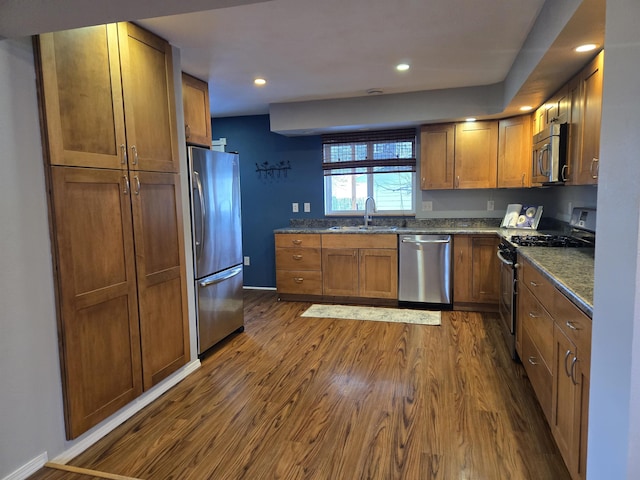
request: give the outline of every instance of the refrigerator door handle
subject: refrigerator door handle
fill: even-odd
[[[229,279],[241,273],[243,268],[241,264],[237,266],[232,268],[226,271],[219,273],[199,282],[199,287],[206,287]]]
[[[201,224],[200,233],[201,231],[200,239],[195,238],[196,252],[196,259],[199,259],[201,250],[204,244],[205,236],[205,219],[206,215],[205,208],[202,183],[198,172],[194,170],[193,173],[193,177],[194,177],[198,194],[200,206],[200,220]]]

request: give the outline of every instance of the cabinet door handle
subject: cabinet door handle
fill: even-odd
[[[138,163],[138,156],[137,147],[134,145],[132,145],[131,148],[133,156],[133,165],[137,165]]]
[[[135,189],[134,193],[135,195],[139,195],[141,186],[139,177],[136,175],[135,177],[134,175],[135,185]]]
[[[191,125],[187,124],[185,126],[185,135],[186,139],[189,139],[190,137],[190,126]]]
[[[293,278],[294,282],[299,284],[303,283],[304,278],[302,277],[295,277]]]
[[[539,285],[539,284],[533,281],[530,281],[530,285],[533,287],[538,287]]]
[[[456,180],[455,185],[456,188],[459,188],[460,184],[460,177],[458,176],[456,176]]]
[[[124,176],[123,174],[124,184],[123,193],[124,195],[128,195],[130,190],[130,185],[128,176],[125,174]]]
[[[521,182],[521,186],[524,187],[525,185],[525,175],[527,174],[523,173],[522,172]]]
[[[562,169],[561,170],[561,177],[562,181],[567,181],[568,179],[566,173],[568,169],[568,165],[563,165]]]
[[[528,362],[532,365],[538,365],[539,363],[535,361],[536,359],[536,357],[531,356],[528,358]]]
[[[575,377],[576,365],[576,364],[578,360],[577,355],[572,361],[570,369],[570,376],[573,384],[577,386],[578,382]]]
[[[566,324],[566,326],[573,330],[581,330],[581,328],[579,328],[575,325],[576,324],[570,321],[567,321]]]
[[[599,163],[599,159],[594,157],[591,162],[590,169],[590,173],[593,179],[597,179],[598,177]],[[594,173],[594,165],[598,167],[598,168],[595,169],[596,173]]]
[[[301,260],[303,258],[302,255],[292,255],[292,258],[295,260]]]
[[[121,164],[126,164],[128,160],[127,153],[127,149],[125,144],[121,144],[121,149],[122,155],[121,160]]]
[[[295,245],[301,245],[302,241],[298,239],[294,239],[293,241],[292,239],[292,243]]]
[[[566,355],[565,353],[564,366],[566,375],[570,377],[571,375],[568,365],[568,359],[571,354],[572,354],[571,350],[567,350]]]
[[[530,318],[538,318],[541,316],[539,315],[538,315],[533,312],[529,312],[528,314]]]

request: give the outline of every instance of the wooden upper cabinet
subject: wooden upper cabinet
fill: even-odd
[[[185,131],[185,136],[187,143],[202,146],[210,149],[212,140],[211,125],[211,119],[208,86],[207,83],[183,72],[182,75],[182,94],[184,115]]]
[[[130,171],[139,304],[143,374],[143,387],[148,389],[185,364],[189,359],[188,317],[182,216],[179,176],[175,174]]]
[[[455,124],[439,124],[437,125],[426,125],[421,127],[421,134],[420,149],[421,155],[420,159],[421,171],[421,189],[425,190],[438,189],[452,189],[454,185],[454,158]]]
[[[467,122],[456,124],[455,137],[455,165],[454,169],[455,175],[454,184],[455,188],[496,188],[497,182],[498,121],[483,121],[481,122]]]
[[[177,173],[179,169],[178,161],[179,156],[175,110],[175,99],[171,47],[168,42],[131,23],[118,23],[118,30],[121,64],[123,92],[126,120],[126,131],[130,169]]]
[[[597,184],[599,172],[600,150],[600,137],[602,104],[603,70],[604,52],[602,51],[570,82],[572,95],[571,100],[571,109],[572,113],[569,146],[570,157],[569,162],[569,184],[576,185]]]
[[[498,171],[497,188],[520,188],[529,187],[531,183],[532,139],[531,115],[524,115],[499,121]]]
[[[65,400],[65,420],[68,438],[75,438],[137,397],[142,391],[140,342],[131,205],[126,174],[117,170],[58,167],[53,167],[51,175],[53,208],[56,228],[54,234],[56,246],[60,347],[61,361]]]
[[[82,166],[114,169],[125,168],[126,146],[117,31],[115,24],[97,26],[40,35],[37,41],[37,47],[40,51],[40,64],[41,96],[44,103],[47,135],[49,146],[49,162],[53,165]]]

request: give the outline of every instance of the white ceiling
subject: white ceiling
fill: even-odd
[[[554,0],[519,0],[111,0],[107,2],[88,2],[84,0],[0,0],[0,36],[10,37],[122,20],[133,20],[165,38],[180,49],[183,70],[209,82],[212,117],[268,113],[271,103],[299,102],[367,96],[367,89],[382,89],[385,95],[504,83],[514,90],[513,109],[518,101],[540,103],[586,61],[566,54],[573,42],[588,38],[602,45],[604,38],[604,0],[566,0],[567,4],[580,5],[583,15],[574,19],[571,28],[564,27],[565,35],[551,39],[544,52],[525,52],[523,46],[539,14],[544,10],[544,23],[553,23]],[[517,64],[527,55],[535,59],[537,65],[524,78],[509,82]],[[409,72],[398,73],[393,67],[400,62],[411,64]],[[252,84],[256,76],[265,77],[269,83],[260,89]],[[594,8],[581,8],[590,3]]]

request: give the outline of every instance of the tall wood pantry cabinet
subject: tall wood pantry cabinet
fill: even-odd
[[[167,42],[132,24],[120,23],[41,35],[35,42],[47,178],[50,192],[51,227],[58,312],[58,326],[67,438],[76,438],[189,361],[189,343],[183,230],[171,47]]]

